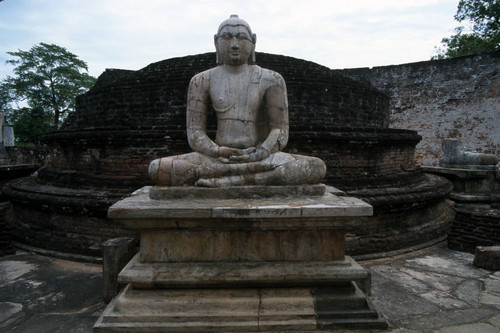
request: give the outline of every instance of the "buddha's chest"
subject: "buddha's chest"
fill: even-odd
[[[219,115],[224,114],[223,118],[230,117],[243,118],[248,119],[248,117],[253,118],[260,107],[264,94],[264,90],[261,84],[256,80],[252,79],[252,75],[221,75],[216,81],[212,80],[210,86],[210,98],[212,105]]]

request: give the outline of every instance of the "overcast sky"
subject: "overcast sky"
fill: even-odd
[[[53,43],[66,48],[88,63],[90,75],[99,76],[106,68],[139,69],[153,62],[175,57],[214,51],[213,38],[219,24],[231,14],[237,14],[251,25],[253,32],[257,34],[257,51],[285,55],[312,61],[334,69],[379,66],[428,60],[434,53],[434,47],[439,45],[442,38],[451,35],[458,24],[453,18],[459,0],[243,0],[221,1],[209,0],[5,0],[0,2],[0,79],[11,73],[12,66],[5,64],[5,60],[10,58],[6,51],[28,50],[40,42]]]

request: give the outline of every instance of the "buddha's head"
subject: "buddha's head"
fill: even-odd
[[[231,15],[229,19],[227,19],[220,24],[216,35],[214,35],[214,41],[216,49],[217,64],[227,64],[233,66],[238,66],[247,63],[251,64],[255,62],[255,53],[256,35],[252,33],[250,26],[245,20],[239,18],[238,15]]]

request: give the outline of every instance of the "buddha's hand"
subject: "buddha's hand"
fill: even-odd
[[[261,146],[259,146],[254,152],[248,155],[248,162],[253,162],[260,161],[270,156],[270,151]]]
[[[220,146],[218,150],[218,156],[224,158],[228,159],[231,156],[237,155],[241,155],[241,149],[228,147],[224,146]]]
[[[231,161],[244,162],[255,162],[260,161],[264,159],[270,155],[270,152],[266,149],[260,146],[261,147],[253,148],[255,147],[245,149],[242,151],[246,153],[245,154],[238,156],[231,156],[230,159]]]
[[[239,163],[247,161],[250,153],[254,152],[257,149],[254,147],[243,149],[233,148],[222,146],[219,149],[219,157],[217,160],[223,163]]]

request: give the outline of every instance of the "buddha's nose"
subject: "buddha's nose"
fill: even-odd
[[[239,45],[238,40],[236,37],[233,37],[231,40],[231,49],[235,49],[233,50],[239,49]]]

